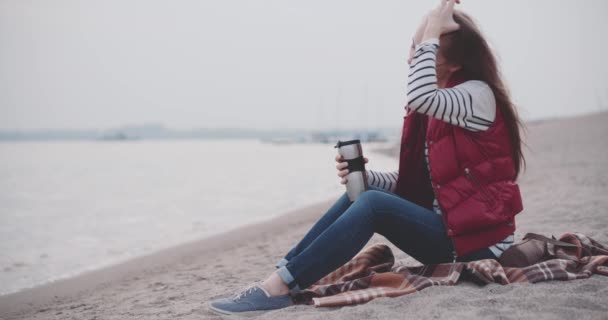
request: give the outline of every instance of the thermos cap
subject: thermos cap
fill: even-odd
[[[360,140],[359,139],[355,139],[355,140],[342,141],[338,141],[335,147],[333,148],[339,148],[346,145],[356,144],[360,144]]]

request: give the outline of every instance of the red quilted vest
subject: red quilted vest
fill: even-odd
[[[522,201],[519,188],[515,181],[515,167],[512,158],[512,148],[501,110],[498,106],[495,120],[488,130],[481,132],[474,132],[410,110],[404,118],[400,154],[399,174],[395,194],[424,207],[432,209],[432,200],[435,195],[442,211],[448,235],[452,239],[457,255],[462,256],[473,251],[490,246],[504,239],[515,230],[514,216],[523,210]],[[430,181],[424,158],[424,145],[426,139],[429,151]],[[464,77],[459,75],[451,78],[448,87],[464,82]]]

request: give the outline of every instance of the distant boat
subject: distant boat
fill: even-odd
[[[129,136],[128,135],[122,132],[115,132],[117,133],[112,133],[106,134],[99,139],[99,140],[110,141],[118,141],[135,140],[139,138],[135,137]]]
[[[268,138],[264,139],[261,139],[262,142],[266,143],[277,144],[277,145],[292,144],[298,143],[301,142],[294,138]]]

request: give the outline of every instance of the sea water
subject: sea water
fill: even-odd
[[[113,264],[192,240],[203,238],[251,223],[272,218],[291,210],[317,202],[336,198],[345,191],[336,174],[335,150],[331,144],[287,144],[279,145],[253,140],[143,140],[139,141],[17,142],[0,142],[0,295],[17,291]],[[373,144],[364,144],[363,149],[370,162],[366,167],[377,170],[397,170],[398,160],[372,153]]]

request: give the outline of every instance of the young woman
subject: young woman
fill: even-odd
[[[409,60],[408,99],[403,128],[398,172],[367,172],[371,187],[351,203],[346,193],[320,218],[300,242],[276,265],[278,269],[263,282],[251,286],[233,297],[211,301],[210,310],[225,314],[276,309],[292,305],[292,295],[306,288],[353,258],[377,231],[406,253],[425,264],[498,258],[513,241],[514,216],[523,209],[519,188],[515,182],[523,163],[520,135],[520,121],[500,76],[494,56],[473,21],[466,15],[453,9],[458,0],[441,0],[440,5],[428,14],[414,36]],[[336,157],[341,182],[346,184],[347,164]]]

